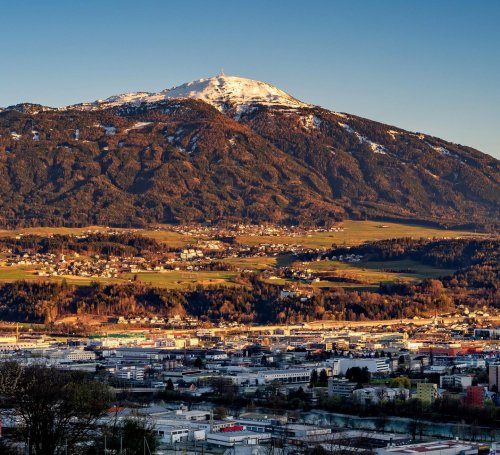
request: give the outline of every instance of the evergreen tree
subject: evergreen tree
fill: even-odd
[[[316,369],[314,369],[311,373],[310,382],[310,386],[312,387],[316,387],[318,383],[318,374]]]
[[[322,369],[319,375],[319,385],[323,387],[327,386],[328,382],[328,375],[325,369]]]

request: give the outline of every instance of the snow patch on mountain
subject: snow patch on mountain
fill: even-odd
[[[130,132],[128,131],[134,130],[141,129],[153,123],[151,122],[136,122],[134,125],[122,131],[125,133]]]
[[[371,149],[374,153],[383,154],[387,154],[385,147],[380,144],[374,142],[369,139],[365,136],[362,135],[356,131],[349,125],[339,122],[337,123],[342,127],[349,133],[355,135],[360,143],[366,143]]]
[[[241,106],[238,110],[234,117],[238,122],[244,115],[248,115],[252,113],[257,110],[258,110],[258,106],[245,105],[247,106]]]
[[[454,156],[454,154],[444,147],[440,146],[431,146],[431,147],[442,155],[449,156]]]
[[[184,130],[184,128],[180,127],[179,126],[174,133],[167,136],[166,137],[167,142],[172,145],[176,145],[180,144]],[[176,147],[176,148],[181,149],[180,147]],[[183,149],[182,147],[182,151],[186,151]]]
[[[440,180],[440,177],[437,175],[433,173],[427,169],[424,168],[424,172],[433,178],[437,180]]]
[[[101,127],[105,130],[105,134],[108,135],[112,135],[116,134],[117,128],[113,126],[101,125]]]
[[[348,133],[353,134],[357,134],[354,129],[353,129],[347,124],[343,124],[345,123],[338,122],[339,126],[340,126],[345,129]]]
[[[235,115],[240,116],[248,112],[249,107],[253,105],[278,106],[301,108],[311,106],[294,98],[285,92],[268,83],[240,77],[221,74],[214,77],[197,80],[155,93],[143,92],[134,92],[113,96],[103,101],[99,100],[94,103],[83,104],[76,106],[80,109],[94,109],[115,107],[127,104],[155,103],[169,99],[183,99],[188,98],[202,100],[216,107],[219,111],[225,112],[232,107],[235,111]]]
[[[199,133],[195,133],[190,140],[189,145],[188,153],[191,154],[196,151],[197,147],[198,147],[197,142],[199,138]]]
[[[425,143],[432,149],[442,155],[445,156],[451,157],[459,161],[464,162],[460,157],[459,155],[442,146],[437,146],[430,143],[426,141]]]
[[[308,114],[310,115],[301,116],[301,121],[303,125],[306,129],[316,129],[320,128],[322,122],[320,118],[313,114]]]
[[[389,130],[388,129],[387,134],[391,136],[392,140],[395,140],[397,135],[403,134],[402,132],[393,130]]]

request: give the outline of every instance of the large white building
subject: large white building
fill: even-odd
[[[453,375],[446,375],[440,376],[440,388],[458,388],[464,390],[469,386],[471,386],[473,377],[472,375],[457,374]]]
[[[279,382],[285,384],[304,383],[308,383],[310,380],[312,369],[281,369],[283,370],[275,369],[277,370],[262,371],[257,373],[256,379],[259,385],[263,385],[275,382]]]
[[[83,349],[73,348],[66,349],[45,350],[44,353],[48,358],[53,359],[58,359],[62,361],[93,361],[97,358],[95,352],[91,351],[87,351]]]
[[[229,447],[240,445],[257,445],[263,442],[270,441],[272,437],[271,433],[259,433],[243,430],[245,431],[223,432],[207,433],[207,442],[215,445]]]
[[[392,446],[376,449],[376,455],[411,455],[417,453],[425,455],[473,455],[478,454],[478,446],[475,444],[467,441],[451,440],[447,440],[443,441],[435,441],[424,443],[396,446]]]
[[[117,367],[114,372],[114,374],[117,378],[127,380],[131,380],[142,381],[144,378],[144,369],[136,366],[124,366],[122,367]]]
[[[238,373],[226,376],[226,378],[231,379],[234,384],[241,385],[247,385],[254,386],[270,384],[274,382],[278,382],[282,384],[304,384],[310,382],[311,374],[314,368],[303,368],[299,369],[277,369],[252,372],[244,370]]]
[[[486,368],[486,362],[485,358],[479,355],[464,355],[462,356],[456,356],[454,360],[455,365],[462,365],[469,368]]]
[[[227,360],[228,358],[228,356],[226,352],[222,351],[210,351],[206,353],[205,357],[207,361],[220,360]]]
[[[390,359],[382,357],[384,358],[338,358],[334,359],[332,368],[334,376],[345,375],[348,369],[355,367],[364,368],[366,367],[370,373],[390,373]]]
[[[155,420],[155,430],[162,442],[169,444],[173,444],[191,441],[201,441],[206,439],[206,429],[198,426],[195,422],[187,421],[183,422],[176,419],[166,419],[160,418]]]

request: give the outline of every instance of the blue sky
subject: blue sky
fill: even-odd
[[[500,158],[500,1],[492,0],[342,0],[244,0],[184,0],[174,1],[54,0],[34,1],[5,0],[0,11],[0,57],[0,107],[26,101],[56,106],[97,99],[128,91],[156,91],[198,78],[214,75],[223,67],[226,74],[243,76],[270,82],[302,100],[336,110],[355,114],[412,130],[424,132],[473,147]]]

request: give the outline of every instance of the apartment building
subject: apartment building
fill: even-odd
[[[328,378],[328,396],[331,397],[336,396],[346,398],[350,398],[357,384],[354,382],[350,382],[346,379]]]
[[[417,383],[416,398],[420,400],[421,402],[426,404],[430,404],[434,402],[438,395],[437,388],[437,384],[431,383]]]
[[[484,405],[485,395],[485,387],[481,386],[471,386],[473,385],[467,387],[466,391],[465,404],[469,406],[475,406],[480,407]]]
[[[473,376],[469,375],[455,374],[453,375],[444,375],[440,377],[440,387],[448,389],[459,389],[464,390],[468,387],[472,385]]]
[[[489,387],[491,391],[499,392],[500,388],[500,364],[490,364],[488,368],[489,383]]]

